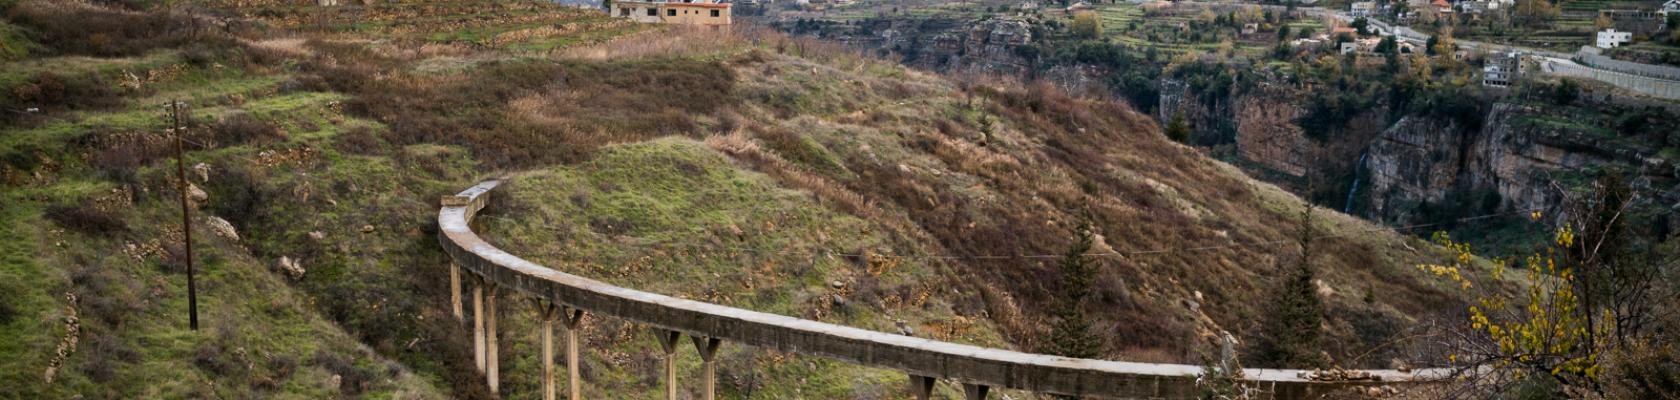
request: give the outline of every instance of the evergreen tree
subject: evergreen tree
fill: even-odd
[[[1102,266],[1097,259],[1087,254],[1093,246],[1093,232],[1089,222],[1081,222],[1075,230],[1077,240],[1065,255],[1061,265],[1062,293],[1056,311],[1057,319],[1052,328],[1046,353],[1076,358],[1094,358],[1101,355],[1103,341],[1091,332],[1092,323],[1085,311],[1085,302],[1090,295],[1094,278]]]
[[[1190,133],[1184,115],[1181,111],[1174,114],[1169,123],[1165,132],[1169,139],[1182,143],[1187,143],[1189,139]]]
[[[1319,348],[1320,329],[1324,316],[1322,301],[1316,293],[1315,274],[1311,261],[1314,230],[1312,216],[1313,208],[1310,204],[1301,216],[1301,228],[1297,239],[1300,250],[1299,259],[1287,271],[1271,299],[1272,311],[1266,314],[1261,327],[1261,337],[1257,341],[1255,351],[1255,364],[1276,368],[1309,368],[1322,367],[1327,360],[1322,359]]]

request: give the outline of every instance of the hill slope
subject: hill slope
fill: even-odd
[[[328,32],[293,34],[283,13],[212,9],[257,18],[254,28],[224,35],[181,29],[187,16],[22,2],[6,17],[37,47],[0,78],[12,98],[0,138],[6,201],[4,319],[5,387],[25,397],[107,393],[112,397],[176,397],[207,390],[231,397],[270,393],[318,398],[335,381],[343,394],[483,397],[469,362],[465,335],[447,314],[445,259],[434,242],[435,199],[490,176],[511,175],[514,184],[487,218],[486,236],[536,260],[603,279],[682,296],[889,331],[904,323],[919,336],[1031,350],[1038,348],[1061,284],[1055,264],[1081,217],[1097,224],[1106,261],[1091,308],[1111,359],[1190,362],[1219,329],[1251,338],[1279,264],[1292,261],[1301,201],[1164,138],[1148,119],[1121,105],[1070,98],[1046,86],[954,81],[818,43],[744,30],[701,30],[591,23],[545,33],[547,47],[489,46],[432,31],[413,21],[465,18],[476,2],[448,3],[403,15],[400,1],[358,15],[406,29],[365,31],[352,24],[326,24]],[[1410,267],[1433,256],[1428,246],[1326,211],[1316,221],[1324,236],[1315,255],[1330,308],[1328,353],[1347,364],[1380,365],[1397,352],[1355,358],[1396,336],[1412,321],[1462,302]],[[897,392],[903,377],[832,363],[736,349],[727,354],[725,391],[734,396],[882,397]],[[203,189],[197,226],[207,331],[188,333],[180,325],[184,286],[170,228],[177,217],[168,144],[156,105],[178,97],[193,104],[188,160],[193,184]],[[653,389],[653,342],[623,323],[592,321],[586,379],[597,393],[619,397]],[[504,392],[530,393],[535,384],[528,317],[508,317]],[[503,32],[528,23],[557,27],[592,18],[585,10],[532,6],[472,20],[471,29]],[[52,360],[68,305],[62,293],[78,291],[100,318],[83,317],[79,350],[69,351],[55,384],[38,379]],[[53,31],[54,21],[96,21],[80,31]],[[228,221],[239,237],[218,236],[209,216]]]

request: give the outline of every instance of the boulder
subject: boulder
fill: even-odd
[[[216,235],[222,237],[235,241],[241,240],[234,226],[228,221],[222,218],[215,216],[206,216],[205,223],[208,229]]]
[[[282,256],[275,264],[276,269],[292,279],[301,279],[306,272],[297,259],[294,259],[287,256]]]
[[[208,202],[208,193],[204,191],[194,184],[189,184],[187,187],[187,193],[190,200],[197,205],[201,205]]]
[[[196,163],[192,168],[193,171],[198,178],[201,183],[208,183],[210,170],[210,166],[204,163]]]

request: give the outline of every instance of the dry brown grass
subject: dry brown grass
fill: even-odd
[[[745,97],[735,132],[707,140],[710,145],[792,187],[810,190],[840,209],[877,221],[905,241],[895,254],[943,254],[972,257],[945,262],[962,292],[978,297],[997,328],[1023,348],[1032,348],[1060,290],[1053,259],[992,256],[1058,254],[1066,247],[1071,223],[1088,214],[1098,226],[1107,247],[1127,255],[1108,258],[1092,308],[1113,355],[1151,361],[1194,361],[1202,343],[1220,329],[1248,335],[1263,307],[1275,266],[1295,258],[1287,240],[1297,230],[1295,216],[1304,203],[1163,137],[1152,119],[1118,103],[1071,97],[1049,84],[1003,81],[957,84],[939,78],[868,65],[839,68],[765,50],[752,59],[735,62]],[[1326,237],[1314,259],[1337,294],[1333,298],[1333,355],[1360,354],[1386,337],[1362,326],[1404,325],[1395,318],[1424,315],[1459,300],[1408,274],[1410,263],[1429,255],[1404,248],[1392,232]],[[1357,299],[1369,281],[1377,291],[1396,298],[1371,308]],[[1332,233],[1371,227],[1340,217],[1324,223]],[[885,100],[892,87],[914,87],[920,95]],[[859,213],[859,202],[874,210]]]
[[[619,37],[602,43],[566,48],[555,52],[557,58],[599,62],[634,60],[653,58],[686,57],[701,57],[740,49],[755,44],[753,38],[762,31],[744,25],[720,27],[692,26],[665,26]]]
[[[464,146],[486,168],[523,168],[588,160],[599,146],[676,135],[705,138],[706,144],[788,187],[811,192],[826,205],[869,221],[894,238],[890,254],[953,256],[924,263],[955,285],[950,303],[975,305],[1017,347],[1034,348],[1061,289],[1054,258],[1014,256],[1058,254],[1069,245],[1068,226],[1089,215],[1105,239],[1101,247],[1126,254],[1107,258],[1090,308],[1113,356],[1156,361],[1191,361],[1202,339],[1222,330],[1250,334],[1276,266],[1293,258],[1291,246],[1275,243],[1293,234],[1298,199],[1274,193],[1193,150],[1163,138],[1153,120],[1118,103],[1071,97],[1049,84],[983,79],[960,83],[886,63],[831,44],[748,30],[671,27],[559,52],[560,60],[485,61],[455,73],[415,73],[406,68],[435,57],[477,57],[450,49],[370,50],[359,44],[311,43],[316,58],[306,66],[334,88],[355,96],[346,110],[384,123],[383,140],[395,146],[432,142]],[[1324,266],[1326,280],[1342,293],[1328,302],[1341,310],[1331,323],[1349,325],[1348,316],[1367,316],[1351,286],[1373,281],[1383,296],[1377,319],[1420,315],[1452,299],[1405,273],[1419,252],[1397,249],[1392,234],[1328,238],[1315,261]],[[1351,328],[1332,332],[1338,357],[1372,346]],[[351,147],[378,149],[380,141],[357,138]]]

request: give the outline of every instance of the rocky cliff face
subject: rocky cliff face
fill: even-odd
[[[1369,204],[1367,216],[1385,220],[1408,220],[1400,214],[1419,204],[1440,202],[1459,182],[1459,177],[1465,174],[1466,154],[1462,151],[1465,134],[1449,123],[1429,118],[1404,117],[1369,145],[1364,170],[1369,180]]]
[[[1236,96],[1235,137],[1238,154],[1245,159],[1293,176],[1303,176],[1308,166],[1302,149],[1312,148],[1304,131],[1294,122],[1304,111],[1288,99],[1293,96],[1291,89],[1280,85],[1261,84],[1254,94]]]
[[[1028,62],[1015,54],[1015,48],[1031,42],[1032,38],[1031,30],[1027,22],[1019,20],[1003,19],[996,19],[970,24],[957,40],[960,47],[960,66],[964,69],[977,72],[1011,75],[1018,75],[1028,71]]]
[[[1461,206],[1480,208],[1487,212],[1514,211],[1555,208],[1562,200],[1558,182],[1584,176],[1587,171],[1612,166],[1634,171],[1633,182],[1672,198],[1672,184],[1678,175],[1672,163],[1635,144],[1626,143],[1579,128],[1543,123],[1547,110],[1533,106],[1499,103],[1492,107],[1482,131],[1462,129],[1448,122],[1428,118],[1404,117],[1369,144],[1361,178],[1369,181],[1369,205],[1365,216],[1390,221],[1413,221],[1420,205]]]
[[[1196,145],[1209,146],[1230,143],[1235,139],[1238,119],[1235,106],[1248,97],[1243,93],[1224,98],[1206,98],[1195,93],[1190,84],[1178,79],[1165,78],[1160,80],[1160,95],[1156,115],[1158,122],[1164,126],[1176,115],[1182,114],[1192,131],[1189,142]]]

